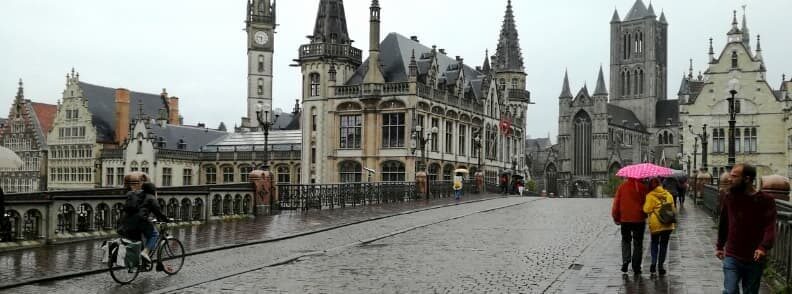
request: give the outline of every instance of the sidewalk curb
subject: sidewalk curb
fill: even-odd
[[[324,232],[368,222],[404,215],[412,214],[424,211],[438,209],[457,205],[474,203],[505,198],[509,198],[509,196],[499,196],[489,197],[474,200],[455,202],[433,205],[426,207],[388,214],[347,223],[341,224],[319,229],[272,238],[249,241],[241,243],[216,246],[185,253],[185,256],[190,256],[243,247],[269,243],[292,239]],[[69,272],[52,276],[35,279],[9,284],[0,284],[0,290],[4,290],[32,284],[37,284],[101,273],[106,272],[108,269],[93,269],[95,270]]]

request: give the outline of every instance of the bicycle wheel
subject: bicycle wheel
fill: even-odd
[[[119,265],[115,262],[115,258],[111,258],[114,260],[108,261],[109,270],[110,274],[114,281],[122,285],[128,284],[132,282],[139,274],[139,267],[128,268],[128,267]]]
[[[185,251],[181,242],[178,239],[173,238],[169,239],[166,239],[161,242],[157,254],[157,261],[162,264],[162,270],[169,275],[173,275],[179,272],[183,266],[185,259]]]

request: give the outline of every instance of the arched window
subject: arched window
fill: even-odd
[[[192,209],[192,203],[190,199],[186,198],[181,201],[179,219],[183,221],[188,221],[192,219],[191,215]]]
[[[276,168],[277,176],[277,183],[280,184],[289,184],[291,183],[290,178],[290,168],[286,165],[281,165]]]
[[[627,90],[626,86],[627,82],[626,72],[622,71],[621,74],[621,89],[620,94],[622,97],[627,95]]]
[[[340,175],[340,183],[355,183],[362,182],[362,167],[359,162],[351,161],[346,161],[341,163],[339,171]]]
[[[319,96],[320,88],[320,75],[317,73],[314,73],[310,74],[310,96],[313,97]]]
[[[220,216],[222,212],[222,197],[218,194],[213,197],[212,202],[212,215],[215,216]]]
[[[663,134],[658,134],[658,144],[665,144],[665,143],[663,139]]]
[[[40,239],[42,234],[41,235],[42,221],[42,216],[39,210],[35,209],[31,209],[26,212],[25,215],[23,232],[25,240],[33,240]]]
[[[630,95],[632,94],[631,79],[631,75],[629,71],[627,71],[626,74],[626,95]]]
[[[229,215],[233,214],[233,210],[232,197],[230,194],[226,194],[223,200],[223,211],[224,215]]]
[[[263,95],[264,91],[264,82],[263,78],[259,78],[257,82],[257,94],[259,95]]]
[[[644,76],[644,72],[642,69],[638,71],[638,88],[639,86],[638,94],[639,94],[643,95],[645,87],[644,86],[645,81]]]
[[[436,163],[429,165],[428,173],[429,181],[436,181],[439,179],[438,177],[440,170],[440,165]]]
[[[195,199],[195,200],[192,212],[192,219],[196,221],[199,221],[203,219],[203,200],[199,198]]]
[[[580,111],[575,115],[574,122],[574,175],[591,175],[591,153],[592,149],[591,145],[592,139],[592,125],[590,116],[584,111]]]
[[[669,133],[668,144],[673,145],[674,143],[674,137],[673,133]]]
[[[732,68],[736,68],[739,66],[738,63],[738,55],[736,51],[733,51],[731,55],[731,66]]]
[[[405,166],[402,162],[396,161],[389,161],[382,164],[382,181],[389,182],[401,182],[405,181]]]
[[[443,180],[446,181],[451,181],[452,179],[454,167],[452,164],[448,164],[443,167]]]
[[[261,73],[264,71],[264,62],[265,60],[263,55],[259,55],[258,58],[258,72]]]
[[[640,82],[639,77],[640,79],[640,71],[636,69],[634,72],[634,81],[632,93],[636,94],[637,95],[641,94],[640,87],[639,89]]]

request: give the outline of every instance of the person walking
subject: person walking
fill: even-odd
[[[637,275],[641,274],[641,268],[643,247],[643,240],[646,224],[646,215],[643,210],[643,208],[648,190],[645,184],[638,180],[634,179],[628,179],[619,186],[614,197],[611,214],[615,223],[621,227],[621,234],[622,264],[621,271],[627,274],[629,265],[632,264],[633,273]]]
[[[650,246],[651,258],[650,272],[653,276],[658,270],[660,276],[664,276],[666,272],[664,265],[666,258],[670,236],[675,228],[675,213],[676,209],[675,205],[674,198],[660,183],[659,179],[651,179],[649,188],[652,189],[647,195],[643,210],[647,214],[651,240]],[[674,218],[670,220],[666,210],[670,211]]]
[[[457,201],[461,199],[463,186],[462,176],[458,176],[460,175],[454,177],[453,183],[453,187],[455,198]]]
[[[724,294],[740,293],[740,284],[743,294],[758,293],[762,274],[767,262],[766,258],[767,252],[773,247],[775,240],[777,210],[774,197],[753,188],[756,177],[756,168],[748,164],[736,164],[729,173],[729,192],[724,196],[719,219],[718,234],[715,256],[723,261],[724,283]]]
[[[508,179],[506,175],[504,174],[505,175],[501,175],[500,180],[501,187],[501,191],[503,195],[507,195],[508,187]]]

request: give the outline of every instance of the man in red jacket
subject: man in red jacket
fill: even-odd
[[[628,179],[619,186],[613,200],[612,211],[612,216],[615,223],[621,226],[622,245],[622,264],[621,271],[627,274],[630,263],[632,263],[633,272],[637,275],[641,274],[641,270],[643,243],[643,239],[646,226],[646,215],[643,211],[643,207],[647,194],[649,190],[646,184],[638,180],[632,179]]]
[[[756,168],[747,164],[738,164],[733,167],[729,174],[730,185],[728,192],[723,198],[719,220],[718,238],[716,246],[716,257],[723,260],[724,282],[724,293],[740,293],[738,285],[742,284],[742,293],[759,293],[761,276],[766,264],[766,252],[771,249],[775,241],[776,219],[777,213],[775,201],[773,197],[755,189],[753,185],[756,175]]]

